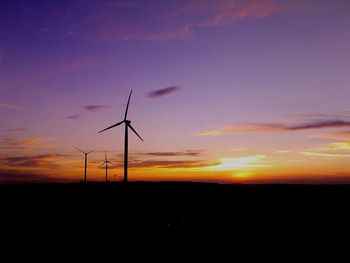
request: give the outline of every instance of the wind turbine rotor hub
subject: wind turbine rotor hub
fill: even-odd
[[[130,124],[132,122],[129,120],[124,121],[127,123],[125,124]]]

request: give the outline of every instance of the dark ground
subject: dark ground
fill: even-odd
[[[4,185],[0,186],[1,213],[1,237],[11,242],[30,242],[34,236],[43,242],[62,239],[66,242],[87,242],[94,243],[121,240],[125,237],[132,238],[136,241],[138,237],[148,238],[168,238],[185,241],[197,240],[215,242],[222,240],[251,243],[267,242],[265,240],[274,240],[275,244],[286,241],[297,240],[307,243],[316,241],[349,240],[350,226],[349,206],[350,196],[350,185],[226,185],[195,183],[150,183],[134,182],[127,185],[119,184],[90,183],[86,184],[62,184]]]

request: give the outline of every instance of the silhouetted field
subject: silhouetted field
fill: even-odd
[[[245,240],[263,240],[268,237],[279,241],[297,238],[305,240],[325,236],[347,236],[350,228],[349,214],[350,186],[346,185],[327,186],[323,185],[225,185],[198,183],[165,182],[155,183],[132,182],[127,185],[121,184],[90,183],[84,184],[36,184],[0,186],[1,218],[2,234],[14,238],[26,238],[34,236],[49,239],[59,237],[68,238],[71,242],[85,239],[90,240],[117,239],[123,236],[164,236],[180,238],[195,238],[213,236]]]

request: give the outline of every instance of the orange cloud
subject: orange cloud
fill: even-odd
[[[328,144],[325,148],[322,148],[322,150],[333,151],[350,151],[350,142],[335,142],[337,143],[332,143]]]
[[[342,131],[338,132],[328,133],[322,134],[312,135],[309,137],[316,138],[335,139],[338,140],[350,140],[350,131]]]
[[[134,161],[128,164],[132,168],[192,168],[207,167],[212,165],[216,165],[216,163],[214,164],[210,163],[206,163],[202,161],[198,161],[180,160],[146,160],[142,161]]]
[[[316,157],[331,158],[349,158],[350,156],[350,154],[339,154],[327,153],[311,152],[302,152],[300,153],[306,156]]]
[[[46,143],[49,139],[48,138],[44,138],[36,137],[37,138],[33,138],[22,140],[17,139],[13,138],[4,138],[2,142],[2,145],[5,146],[14,146],[31,145],[46,145]]]
[[[43,155],[25,156],[17,156],[5,157],[1,159],[0,160],[3,166],[13,167],[34,168],[55,168],[59,167],[58,161],[62,159],[66,155],[58,154],[41,154]]]
[[[233,125],[229,126],[216,130],[205,131],[200,133],[200,135],[206,136],[207,135],[213,135],[234,134],[255,133],[262,132],[281,131],[282,127],[280,125],[270,124],[236,124],[238,125]]]
[[[350,121],[339,120],[335,119],[336,120],[322,120],[302,123],[290,125],[282,124],[276,123],[278,124],[238,124],[232,125],[216,130],[204,131],[199,134],[204,136],[211,135],[236,134],[254,133],[265,132],[276,132],[295,131],[312,130],[314,129],[333,128],[350,127]]]
[[[37,137],[25,139],[19,139],[11,137],[4,137],[0,143],[1,148],[9,150],[13,149],[20,150],[24,150],[29,149],[27,150],[54,148],[56,145],[52,142],[54,139],[50,137]]]
[[[193,157],[200,156],[204,154],[204,151],[202,150],[186,150],[184,151],[170,151],[152,152],[143,152],[134,154],[134,155],[149,156],[163,156],[169,157],[184,156]]]

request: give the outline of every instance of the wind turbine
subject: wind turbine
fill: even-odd
[[[75,147],[78,151],[82,152],[85,156],[85,162],[84,177],[84,181],[86,184],[87,174],[87,158],[88,154],[94,151],[95,150],[88,151],[90,152],[85,152],[80,149],[81,148]]]
[[[105,165],[106,173],[105,177],[105,181],[108,182],[108,164],[117,165],[113,163],[109,161],[108,161],[107,157],[107,153],[105,151],[105,162],[100,165],[101,168],[104,164]]]
[[[101,133],[107,130],[115,127],[120,125],[124,123],[125,125],[125,130],[124,149],[124,182],[127,182],[128,180],[128,128],[130,128],[143,142],[143,140],[141,137],[131,125],[131,121],[129,120],[127,120],[127,116],[130,100],[132,92],[132,90],[131,89],[129,96],[127,104],[125,113],[124,120],[109,127],[99,132],[100,133]]]

